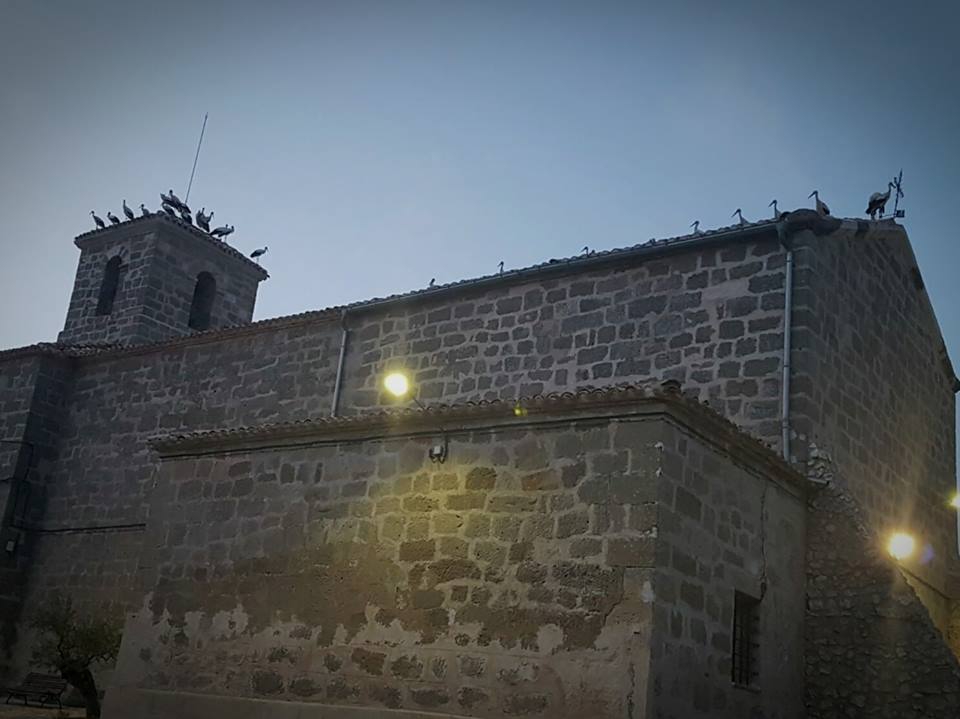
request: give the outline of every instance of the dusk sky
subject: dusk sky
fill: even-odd
[[[863,217],[867,198],[903,167],[907,227],[954,362],[960,363],[957,209],[960,186],[960,3],[846,2],[361,2],[59,2],[0,0],[0,294],[0,347],[54,340],[64,319],[79,252],[71,240],[94,226],[88,211],[120,213],[121,200],[157,209],[161,189],[184,196],[204,112],[210,117],[189,204],[215,210],[214,224],[236,225],[231,242],[245,253],[266,244],[270,279],[261,286],[256,318],[294,313],[494,272],[502,259],[508,269],[576,253],[585,245],[601,250],[684,233],[694,219],[705,229],[729,224],[738,206],[749,220],[768,216],[771,198],[784,210],[811,204],[806,195],[817,188],[836,216]]]

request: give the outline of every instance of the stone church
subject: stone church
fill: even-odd
[[[356,304],[252,322],[257,289],[268,273],[226,243],[167,215],[140,218],[78,236],[79,265],[65,325],[56,342],[0,351],[0,679],[14,680],[32,668],[29,614],[54,589],[70,594],[82,607],[122,612],[126,622],[118,661],[100,672],[107,717],[458,717],[641,718],[957,717],[960,710],[960,579],[955,492],[954,399],[958,384],[906,233],[895,221],[842,220],[801,209],[779,219],[600,252]],[[410,393],[397,398],[384,388],[391,372],[407,377]],[[908,545],[888,553],[888,541],[898,532]]]

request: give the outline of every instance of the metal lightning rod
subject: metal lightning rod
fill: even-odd
[[[188,203],[198,159],[201,147],[208,116],[208,113],[205,113],[202,127],[194,160],[187,191],[185,196],[184,203]]]

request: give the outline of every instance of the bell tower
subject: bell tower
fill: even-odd
[[[85,233],[74,240],[81,253],[65,325],[57,341],[69,344],[143,344],[200,331],[249,323],[252,318],[259,283],[268,277],[267,272],[234,248],[185,222],[160,213]]]

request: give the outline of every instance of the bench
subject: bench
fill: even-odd
[[[16,697],[23,700],[24,706],[28,706],[28,700],[38,701],[42,707],[43,705],[56,703],[61,710],[62,708],[60,697],[67,687],[67,682],[57,676],[30,672],[18,686],[6,689],[7,695],[6,703],[9,704],[11,699]]]

